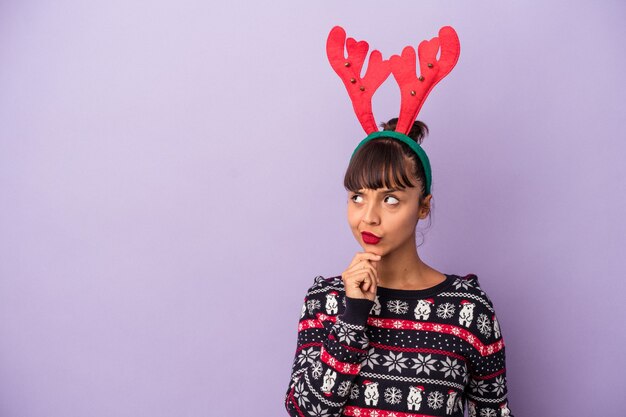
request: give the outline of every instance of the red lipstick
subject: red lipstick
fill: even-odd
[[[366,244],[377,244],[381,239],[381,238],[369,232],[361,232],[363,240]]]

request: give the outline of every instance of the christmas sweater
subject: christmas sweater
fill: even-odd
[[[505,359],[505,346],[492,302],[480,286],[476,275],[446,275],[446,280],[431,288],[420,290],[402,290],[378,287],[375,301],[346,297],[341,276],[327,278],[317,276],[305,296],[298,326],[297,346],[288,387],[284,400],[287,412],[294,417],[314,416],[319,417],[353,416],[362,417],[419,417],[442,416],[463,417],[466,407],[470,417],[514,417],[508,406]]]

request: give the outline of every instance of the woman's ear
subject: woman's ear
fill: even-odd
[[[432,194],[429,194],[429,195],[425,197],[423,202],[420,206],[418,210],[418,215],[420,219],[423,219],[427,217],[430,211],[430,204],[432,196]]]

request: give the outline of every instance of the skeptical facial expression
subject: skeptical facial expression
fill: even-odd
[[[349,192],[347,217],[350,227],[355,238],[365,251],[374,253],[382,256],[387,254],[415,239],[415,230],[418,220],[428,216],[430,195],[427,197],[425,205],[419,207],[419,191],[417,187],[402,189],[391,189],[387,188],[371,189],[362,189],[357,192]],[[375,236],[364,236],[362,232],[368,232]]]

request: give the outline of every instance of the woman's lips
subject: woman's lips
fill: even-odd
[[[377,244],[380,240],[381,238],[374,235],[368,232],[361,232],[363,241],[367,244]]]

